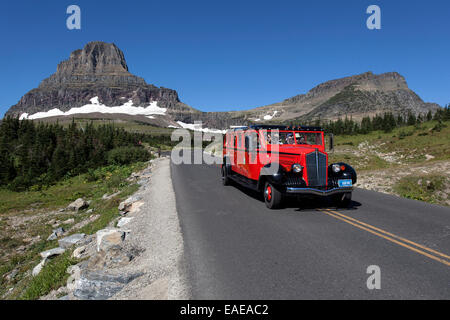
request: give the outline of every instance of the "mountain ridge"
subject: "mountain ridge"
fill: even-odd
[[[224,129],[232,125],[248,125],[253,123],[290,122],[304,122],[318,120],[335,120],[349,115],[355,120],[385,112],[405,115],[409,113],[422,114],[439,109],[439,105],[425,102],[413,91],[409,88],[405,78],[397,72],[389,72],[378,74],[369,71],[361,74],[330,80],[317,85],[305,93],[296,95],[279,102],[247,110],[223,112],[203,112],[189,106],[180,101],[177,91],[147,83],[144,79],[130,73],[123,53],[115,44],[97,41],[87,43],[82,49],[74,50],[67,60],[60,62],[55,73],[40,82],[38,87],[25,94],[18,103],[10,108],[4,116],[15,116],[27,118],[38,113],[42,116],[56,116],[66,116],[71,115],[82,107],[93,105],[92,113],[107,112],[128,114],[128,107],[143,109],[141,117],[146,117],[145,121],[160,126],[181,126],[178,122],[189,123],[201,120],[206,127]],[[151,108],[154,102],[163,112],[152,113]],[[93,99],[98,102],[92,104]]]

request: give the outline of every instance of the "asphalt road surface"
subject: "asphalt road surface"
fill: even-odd
[[[338,210],[325,201],[290,201],[283,210],[268,210],[259,195],[238,186],[222,186],[219,167],[212,165],[172,165],[172,179],[176,195],[177,208],[184,239],[188,279],[194,299],[450,299],[450,209],[361,189],[354,190],[351,208]],[[367,280],[374,273],[367,274],[368,266],[379,266],[381,289],[368,290]]]

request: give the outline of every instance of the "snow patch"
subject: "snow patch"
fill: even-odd
[[[274,111],[273,115],[268,115],[264,116],[264,120],[271,120],[275,117],[278,112],[279,111]]]
[[[203,128],[200,124],[190,124],[184,123],[180,121],[177,121],[177,122],[182,128],[194,131],[200,131],[206,133],[218,133],[225,134],[227,130],[211,129],[207,128]]]
[[[28,115],[27,113],[22,114],[20,118],[23,119],[37,119],[56,116],[64,116],[76,114],[85,114],[98,112],[99,113],[108,113],[113,114],[117,113],[135,115],[143,115],[147,116],[154,115],[165,115],[167,110],[166,108],[159,108],[156,101],[151,102],[149,106],[145,107],[137,107],[133,106],[132,99],[120,106],[114,106],[110,107],[100,103],[98,97],[93,97],[90,101],[91,103],[78,108],[73,108],[66,112],[64,112],[56,108],[46,112],[39,112],[32,115]]]

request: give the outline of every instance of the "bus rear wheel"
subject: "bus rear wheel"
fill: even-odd
[[[283,198],[282,194],[271,184],[268,182],[266,182],[264,190],[264,198],[266,206],[270,209],[276,209],[281,207],[281,205]]]

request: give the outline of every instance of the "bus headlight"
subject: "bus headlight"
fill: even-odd
[[[299,164],[293,164],[292,167],[292,171],[296,173],[300,173],[303,169],[303,167]]]
[[[341,170],[341,166],[338,164],[333,164],[332,167],[333,172],[335,173],[339,173]]]

